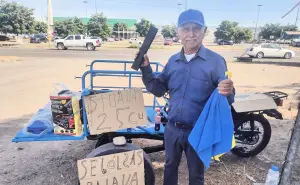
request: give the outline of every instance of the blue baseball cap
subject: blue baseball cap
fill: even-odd
[[[190,10],[187,10],[181,13],[178,19],[178,27],[179,27],[186,23],[191,22],[198,24],[201,27],[205,27],[205,24],[204,17],[201,11],[196,10],[192,9],[188,9]]]

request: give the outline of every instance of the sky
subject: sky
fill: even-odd
[[[297,12],[297,8],[283,19],[281,17],[298,3],[300,0],[96,0],[98,12],[102,12],[109,18],[131,18],[139,20],[144,17],[157,25],[165,25],[175,23],[180,12],[185,10],[185,6],[189,9],[197,9],[203,12],[207,26],[217,26],[224,20],[237,21],[241,26],[250,27],[254,27],[256,22],[259,4],[263,5],[260,10],[258,25],[261,26],[267,23],[295,24]],[[82,0],[52,0],[53,8],[53,16],[58,17],[70,17],[74,16],[81,17],[86,17],[86,9],[89,16],[96,12],[95,4],[95,0],[87,0],[88,4],[84,4]],[[35,17],[47,16],[47,0],[6,0],[10,2],[15,1],[27,7],[35,9]],[[300,26],[300,18],[297,25]],[[177,4],[183,4],[180,6]]]

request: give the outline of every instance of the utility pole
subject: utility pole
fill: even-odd
[[[182,3],[181,5],[180,0],[178,0],[178,4],[177,2],[178,8],[178,18],[181,12],[181,7]]]
[[[52,0],[48,0],[48,17],[47,17],[48,19],[47,24],[48,28],[47,30],[48,34],[47,32],[48,36],[47,34],[48,37],[49,47],[51,47],[51,42],[53,34],[53,22],[52,7]]]
[[[185,10],[187,10],[187,6],[188,0],[186,0],[185,6]]]
[[[98,13],[97,8],[97,0],[95,0],[95,5],[96,15]]]
[[[88,18],[87,10],[87,6],[88,2],[89,1],[85,0],[82,2],[85,4],[86,8],[86,18]]]
[[[260,7],[263,5],[257,5],[258,7],[258,11],[256,23],[255,29],[254,40],[256,38],[257,26],[259,17],[260,9]]]
[[[298,4],[297,16],[296,17],[295,26],[297,26],[298,18],[299,12],[300,4]]]

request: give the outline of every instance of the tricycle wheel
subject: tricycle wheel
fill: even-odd
[[[248,120],[243,121],[240,125],[235,125],[235,132],[236,146],[231,151],[233,154],[239,157],[248,157],[255,156],[265,149],[269,142],[271,137],[271,127],[269,122],[263,115],[259,114],[258,115],[254,114],[249,118],[249,120]],[[253,124],[254,129],[252,130],[251,128],[251,124]]]
[[[108,144],[103,145],[95,149],[89,154],[88,154],[87,158],[97,157],[106,155],[118,153],[131,151],[134,150],[139,150],[140,148],[134,145],[128,143],[122,146],[117,146],[112,143],[108,143]],[[155,185],[155,176],[151,161],[148,155],[144,152],[144,160],[145,178],[145,185]]]

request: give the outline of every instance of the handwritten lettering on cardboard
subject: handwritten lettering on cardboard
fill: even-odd
[[[99,157],[89,158],[77,161],[78,172],[80,183],[82,185],[145,185],[144,176],[144,165],[143,150],[134,150],[132,151],[107,155]]]
[[[99,134],[103,133],[117,130],[125,128],[134,128],[138,126],[146,125],[147,121],[147,116],[145,110],[144,102],[143,93],[141,89],[130,89],[126,90],[104,93],[87,96],[84,98],[87,115],[89,129],[91,135]]]

